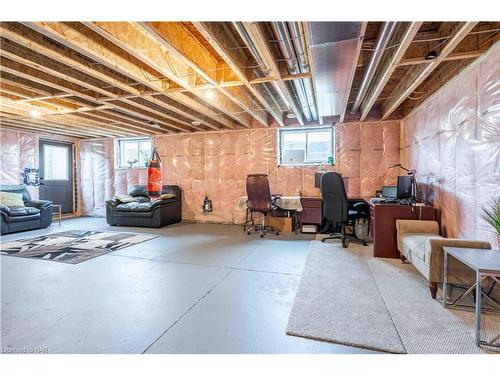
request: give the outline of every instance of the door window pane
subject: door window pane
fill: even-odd
[[[50,145],[43,145],[44,161],[44,180],[69,180],[68,172],[69,168],[68,164],[69,160],[69,149],[65,147]]]

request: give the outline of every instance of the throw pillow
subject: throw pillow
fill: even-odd
[[[175,196],[175,194],[167,193],[165,194],[163,194],[159,196],[159,199],[165,199],[174,198]]]
[[[0,191],[0,203],[1,203],[9,207],[25,207],[25,205],[23,199],[23,195],[20,193],[13,193]]]
[[[129,195],[116,195],[115,198],[118,201],[122,203],[128,203],[137,201],[137,199]]]

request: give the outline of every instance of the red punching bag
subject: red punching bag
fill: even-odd
[[[148,164],[148,186],[147,184],[148,195],[151,197],[157,197],[161,195],[162,187],[161,163],[161,159],[158,152],[156,146],[152,152]]]

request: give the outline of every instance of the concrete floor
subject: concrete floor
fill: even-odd
[[[1,256],[1,349],[45,348],[50,353],[368,353],[369,351],[352,347],[287,336],[284,331],[312,236],[299,235],[279,236],[269,235],[263,239],[245,234],[240,226],[228,225],[183,223],[159,229],[123,227],[109,227],[102,218],[74,218],[65,220],[60,227],[56,224],[47,229],[2,236],[2,242],[71,229],[87,229],[152,233],[160,236],[152,240],[75,265],[39,260]]]

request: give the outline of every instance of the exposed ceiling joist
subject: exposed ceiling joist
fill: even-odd
[[[62,47],[51,44],[39,34],[33,32],[29,33],[19,25],[7,23],[0,24],[0,32],[3,37],[20,45],[27,46],[34,51],[64,64],[75,70],[88,76],[102,81],[108,83],[110,87],[116,87],[136,97],[145,96],[143,92],[126,82],[123,77],[119,77],[106,67],[98,64],[91,65],[75,52],[71,50],[62,50]],[[178,107],[172,105],[168,105],[154,98],[147,97],[146,100],[191,119],[193,121],[199,121],[202,125],[215,130],[220,129],[217,125],[210,121],[206,121],[197,114],[189,110],[180,111]],[[116,95],[111,95],[116,98]]]
[[[376,74],[361,105],[361,115],[360,120],[363,121],[368,115],[380,94],[407,50],[422,24],[422,22],[405,22],[398,24],[391,41],[397,42],[397,47],[385,51]]]
[[[196,73],[191,67],[180,61],[162,44],[155,38],[142,28],[135,24],[127,22],[98,22],[94,23],[85,23],[85,25],[117,46],[143,62],[150,67],[158,72],[167,79],[184,88],[207,104],[213,106],[244,126],[250,128],[252,125],[252,117],[238,105],[223,95],[218,95],[214,93],[213,97],[208,98],[205,90],[201,91],[193,90],[192,87],[195,83]],[[161,87],[156,89],[164,94],[164,88],[161,83],[161,80],[157,80]]]
[[[437,58],[428,64],[411,66],[408,71],[392,93],[391,92],[391,97],[386,100],[383,105],[383,109],[382,120],[386,119],[393,111],[397,109],[402,102],[426,79],[449,54],[451,54],[454,49],[467,34],[473,29],[477,22],[461,22],[453,25],[450,33],[447,34],[449,38]]]
[[[261,106],[256,106],[252,98],[244,91],[239,88],[221,87],[219,83],[220,72],[228,69],[218,62],[189,32],[182,24],[174,22],[138,22],[137,25],[151,36],[179,61],[191,69],[205,81],[211,85],[230,100],[235,103],[249,114],[259,123],[264,126],[268,126],[267,114]]]
[[[441,61],[447,61],[462,60],[467,59],[476,58],[482,55],[486,50],[474,50],[476,51],[471,51],[455,53],[449,55]],[[406,66],[422,64],[426,64],[431,62],[434,60],[429,60],[424,57],[418,57],[416,58],[410,58],[401,60],[398,66]]]
[[[218,53],[237,76],[238,78],[267,110],[271,115],[279,126],[284,126],[283,115],[280,109],[271,97],[266,98],[258,89],[252,85],[251,80],[248,76],[248,69],[245,68],[247,64],[247,60],[241,50],[236,48],[237,47],[220,23],[212,22],[195,22],[194,25],[198,30]]]
[[[27,23],[28,26],[44,35],[57,41],[67,47],[76,51],[101,64],[108,70],[115,71],[120,74],[147,87],[156,93],[163,94],[165,90],[165,82],[150,75],[139,66],[135,64],[123,53],[109,45],[96,42],[89,36],[84,25],[72,23],[73,24],[55,23]],[[111,77],[108,71],[104,72],[102,68],[99,70],[87,69],[84,63],[76,59],[66,60],[62,62],[106,82],[113,86],[115,78]],[[122,83],[119,88],[127,92],[141,96],[142,92],[128,85]],[[210,121],[200,121],[206,126],[212,128],[219,128]],[[234,128],[233,123],[221,120],[220,123],[228,128]],[[178,102],[190,108],[189,101],[185,102],[181,99],[185,97],[180,97]],[[187,114],[176,109],[182,116]],[[190,112],[188,115],[194,116]]]
[[[304,125],[304,121],[301,110],[296,106],[293,94],[291,92],[283,79],[278,65],[267,42],[267,39],[259,23],[255,22],[243,22],[244,26],[248,33],[252,41],[254,46],[258,51],[264,62],[269,70],[271,76],[277,79],[275,88],[281,96],[285,99],[287,103],[294,112],[300,125]]]
[[[57,74],[53,75],[42,70],[35,69],[3,57],[2,62],[2,70],[15,76],[30,80],[58,90],[68,92],[78,97],[80,97],[104,106],[98,109],[114,108],[122,110],[126,109],[131,114],[136,116],[139,114],[148,121],[158,122],[159,125],[164,127],[164,130],[174,129],[186,132],[187,130],[183,127],[179,126],[167,119],[163,120],[163,115],[161,118],[157,118],[152,114],[129,105],[117,105],[116,103],[102,102],[101,98],[89,91],[85,90],[85,88],[69,80],[59,78]],[[39,69],[42,67],[38,66]]]

